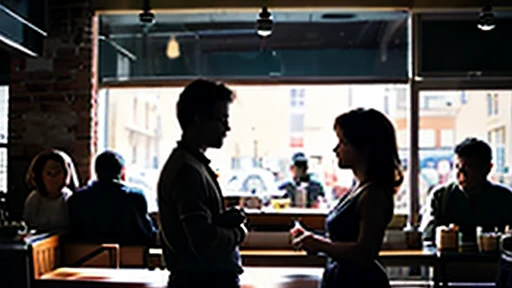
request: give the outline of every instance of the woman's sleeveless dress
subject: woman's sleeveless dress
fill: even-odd
[[[350,288],[361,287],[370,287],[375,288],[386,287],[390,287],[389,281],[385,272],[381,265],[375,260],[368,266],[358,264],[339,259],[329,259],[322,278],[321,288],[350,287]],[[342,242],[354,242],[358,239],[360,220],[356,208],[357,204],[357,200],[368,185],[364,185],[362,188],[348,193],[342,198],[337,206],[328,213],[326,220],[326,230],[331,241]]]

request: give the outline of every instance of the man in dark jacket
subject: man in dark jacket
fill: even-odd
[[[279,190],[286,190],[284,197],[290,198],[292,207],[302,206],[309,208],[315,207],[324,200],[325,195],[322,184],[312,178],[308,171],[308,160],[304,153],[300,152],[296,152],[292,157],[293,164],[290,168],[293,175],[293,179],[284,183],[279,186]],[[303,184],[306,193],[305,198],[305,203],[299,203],[298,198],[300,191],[299,187]]]
[[[106,151],[97,156],[95,163],[95,168],[97,179],[86,187],[80,189],[70,197],[69,202],[71,229],[72,235],[76,240],[84,242],[101,243],[142,244],[149,244],[155,240],[156,231],[148,215],[147,202],[142,190],[128,186],[123,183],[125,169],[123,157],[114,151]]]
[[[512,225],[512,191],[507,187],[489,182],[487,177],[492,167],[492,156],[491,149],[488,144],[475,138],[468,138],[456,146],[454,163],[457,181],[435,189],[430,194],[426,213],[422,215],[422,222],[423,240],[429,244],[435,241],[435,231],[436,227],[453,223],[459,226],[463,242],[476,243],[476,227],[481,226],[484,232],[490,232],[497,228],[502,232],[506,225]]]
[[[223,196],[215,174],[209,165],[210,161],[203,153],[209,148],[221,148],[225,137],[229,129],[229,106],[233,99],[233,92],[222,84],[200,79],[189,84],[180,95],[177,105],[177,117],[183,132],[181,139],[163,167],[158,184],[158,200],[166,266],[171,272],[169,282],[171,288],[206,287],[239,288],[239,275],[242,271],[238,245],[244,240],[246,233],[243,214],[238,210],[225,211],[223,204]]]

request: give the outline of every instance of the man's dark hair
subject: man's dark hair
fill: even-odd
[[[197,79],[186,86],[180,95],[177,104],[177,117],[182,130],[184,130],[192,124],[196,115],[207,116],[212,116],[212,108],[218,103],[226,102],[227,103],[231,103],[234,99],[234,95],[233,91],[226,87],[224,84],[203,79]]]
[[[95,164],[95,170],[98,180],[115,180],[120,179],[125,162],[122,156],[116,152],[107,150],[103,152],[96,157]]]
[[[485,142],[476,138],[469,137],[464,140],[455,147],[455,152],[459,157],[476,159],[482,164],[487,164],[491,163],[492,159],[492,151],[490,146]]]

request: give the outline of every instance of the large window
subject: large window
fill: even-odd
[[[512,91],[469,90],[471,91],[424,91],[420,93],[420,103],[434,95],[443,99],[444,106],[440,105],[433,109],[426,107],[420,108],[420,129],[427,129],[435,131],[434,146],[427,148],[422,144],[426,142],[430,144],[432,140],[423,134],[419,134],[420,152],[420,175],[419,179],[420,189],[420,206],[424,207],[429,191],[434,187],[454,180],[453,159],[455,146],[467,137],[475,137],[488,142],[492,149],[493,157],[493,168],[489,176],[490,179],[508,186],[512,186],[512,180],[510,172],[510,165],[512,164],[510,131],[512,131]],[[489,98],[500,100],[500,109],[494,114],[495,108],[488,109]]]
[[[465,136],[475,136],[487,140],[493,148],[494,164],[491,178],[504,183],[509,182],[509,150],[510,127],[503,121],[510,118],[509,97],[504,91],[463,91],[431,90],[438,87],[476,87],[496,76],[501,77],[510,75],[510,37],[506,37],[512,22],[511,11],[496,11],[497,27],[491,31],[481,31],[476,27],[477,11],[420,12],[413,15],[401,10],[371,11],[276,9],[272,12],[274,23],[272,37],[258,38],[255,26],[256,10],[158,13],[155,25],[146,26],[139,24],[136,14],[100,14],[99,80],[105,88],[101,91],[104,113],[100,113],[104,131],[100,149],[110,147],[122,153],[130,164],[131,182],[146,186],[151,203],[156,196],[154,187],[159,170],[181,132],[174,117],[174,106],[183,83],[200,76],[245,85],[231,85],[239,96],[232,110],[233,129],[221,151],[208,151],[226,195],[256,190],[272,190],[277,196],[276,187],[290,177],[291,154],[298,151],[305,152],[310,162],[310,172],[322,185],[327,197],[325,206],[329,207],[352,183],[352,173],[337,169],[332,152],[335,140],[331,125],[335,116],[354,107],[374,107],[385,113],[395,123],[400,156],[406,173],[405,181],[396,197],[395,213],[411,213],[410,224],[418,224],[417,214],[425,205],[425,200],[431,188],[452,180],[453,148]],[[408,82],[422,91],[417,100],[410,92]],[[180,86],[178,88],[146,88],[166,85]],[[415,39],[415,51],[409,44],[410,35]],[[419,131],[411,134],[408,128],[417,126]],[[411,76],[410,64],[414,61],[415,70]],[[443,76],[454,77],[434,83]],[[111,88],[125,85],[138,88]],[[459,78],[474,76],[475,81]],[[410,98],[415,107],[408,107]],[[120,109],[129,113],[115,113]],[[459,53],[469,47],[468,53]],[[412,30],[408,23],[416,25]]]
[[[152,210],[156,210],[156,183],[161,168],[181,134],[175,115],[175,103],[184,85],[174,88],[142,88],[153,81],[172,85],[200,77],[205,77],[244,85],[230,85],[236,92],[238,98],[232,106],[231,119],[232,129],[221,150],[207,152],[216,171],[225,196],[254,196],[261,199],[263,209],[275,209],[275,198],[281,198],[285,193],[281,185],[292,178],[291,166],[293,153],[303,152],[309,160],[309,176],[320,183],[325,195],[312,208],[328,208],[354,184],[352,172],[338,169],[333,149],[336,144],[336,137],[332,127],[335,116],[357,107],[373,107],[385,113],[393,121],[400,136],[400,153],[408,155],[407,111],[409,90],[406,84],[409,74],[409,12],[400,9],[383,11],[352,11],[337,9],[275,9],[271,11],[274,23],[271,37],[263,38],[258,36],[255,24],[259,11],[250,9],[232,10],[158,12],[155,25],[141,25],[136,14],[103,14],[99,16],[99,78],[101,83],[110,87],[138,82],[141,88],[105,88],[100,91],[99,108],[100,133],[99,150],[108,148],[117,150],[128,159],[128,182],[144,187]],[[396,213],[407,213],[408,190],[405,184],[397,196]],[[335,85],[331,83],[354,83]]]
[[[212,161],[212,165],[217,173],[225,196],[249,196],[255,192],[263,201],[263,208],[272,210],[271,199],[281,198],[285,191],[277,188],[284,182],[291,179],[291,157],[296,152],[304,152],[309,160],[309,172],[312,178],[320,182],[326,195],[323,207],[329,207],[353,184],[352,171],[339,170],[335,156],[332,151],[337,142],[333,127],[335,116],[357,107],[375,108],[387,114],[400,134],[406,134],[406,103],[397,103],[406,99],[399,96],[408,93],[407,85],[298,85],[229,85],[238,95],[231,108],[231,129],[221,150],[208,150],[207,155]],[[159,172],[181,133],[176,117],[175,106],[181,88],[113,88],[101,90],[99,103],[108,109],[99,108],[100,129],[106,129],[99,150],[110,148],[122,154],[130,164],[127,170],[128,182],[143,187],[152,211],[156,211],[156,185]],[[407,214],[407,187],[403,186],[397,197],[396,213]],[[122,111],[136,111],[140,114],[150,111],[145,117],[139,117]],[[405,155],[408,149],[405,145],[401,150]],[[133,103],[137,103],[137,108],[133,107]]]

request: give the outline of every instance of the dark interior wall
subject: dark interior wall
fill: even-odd
[[[10,62],[11,56],[5,51],[0,50],[0,86],[7,85],[9,84],[10,72]]]
[[[93,61],[93,43],[91,30],[93,21],[89,0],[49,0],[48,5],[48,36],[44,42],[44,52],[42,57],[35,58],[15,57],[11,60],[9,111],[8,191],[10,211],[13,218],[21,217],[23,202],[29,192],[24,181],[29,163],[36,154],[45,148],[56,148],[67,152],[74,160],[82,183],[89,178],[91,157],[94,153],[93,131],[96,94],[95,75]]]
[[[4,40],[0,41],[0,50],[6,49],[12,53],[20,53],[24,55],[42,55],[44,35],[47,29],[46,20],[46,16],[47,0],[40,0],[36,1],[26,0],[0,0],[0,4],[2,8],[0,11],[0,34]]]

